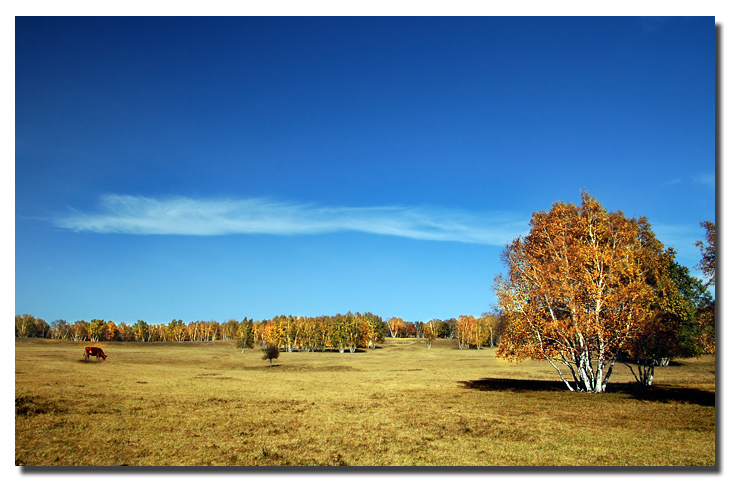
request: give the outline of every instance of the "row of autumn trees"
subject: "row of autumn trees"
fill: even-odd
[[[480,317],[466,316],[445,320],[433,319],[425,323],[406,321],[396,316],[384,321],[381,317],[368,312],[362,314],[349,312],[332,316],[309,317],[286,315],[277,316],[269,320],[256,321],[245,318],[239,322],[235,318],[223,323],[215,321],[196,321],[185,324],[181,319],[174,319],[168,324],[149,324],[141,319],[131,325],[93,318],[90,322],[80,320],[70,324],[63,320],[56,320],[49,325],[42,319],[27,314],[15,316],[15,337],[37,337],[81,341],[93,341],[176,342],[198,341],[236,340],[240,348],[252,347],[256,343],[275,345],[286,351],[305,351],[334,350],[354,352],[358,348],[373,348],[387,337],[422,337],[428,339],[428,348],[436,338],[457,338],[461,349],[468,348],[494,347],[498,341],[500,330],[500,318],[493,314],[484,314]]]
[[[472,316],[461,316],[447,320],[433,319],[427,322],[410,322],[398,317],[392,317],[385,321],[380,317],[369,312],[362,314],[349,312],[343,315],[311,317],[278,316],[252,325],[251,330],[242,330],[239,345],[244,347],[250,347],[257,341],[265,345],[275,345],[287,351],[304,351],[333,350],[354,352],[358,348],[375,348],[377,343],[383,342],[385,337],[400,338],[414,337],[428,339],[428,348],[436,338],[458,338],[460,349],[470,348],[493,347],[498,340],[501,320],[496,314],[484,314],[479,318]]]
[[[122,322],[118,324],[103,319],[79,320],[73,323],[69,323],[64,320],[55,320],[50,325],[44,320],[28,314],[15,315],[15,337],[37,337],[79,341],[125,341],[148,342],[201,341],[232,340],[237,338],[240,331],[241,324],[248,323],[248,318],[241,322],[232,319],[225,323],[220,323],[216,321],[197,321],[186,324],[181,320],[173,319],[169,324],[149,324],[141,319],[131,325]]]
[[[651,385],[655,367],[670,358],[694,356],[715,351],[715,319],[714,300],[707,290],[715,281],[715,226],[710,222],[701,223],[706,230],[706,243],[697,242],[703,255],[699,266],[708,281],[704,284],[689,274],[689,270],[676,262],[674,249],[663,246],[656,238],[646,218],[629,219],[621,212],[608,213],[595,198],[584,192],[580,206],[558,202],[549,211],[533,213],[528,235],[516,239],[503,251],[503,262],[508,272],[495,278],[495,289],[504,324],[497,356],[511,360],[540,359],[551,364],[570,391],[604,392],[616,362],[630,360],[637,365],[636,380],[645,385]]]

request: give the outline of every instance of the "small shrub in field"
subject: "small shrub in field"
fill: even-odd
[[[269,345],[262,349],[263,353],[262,360],[269,360],[270,367],[273,359],[278,359],[279,355],[279,349],[277,345]]]

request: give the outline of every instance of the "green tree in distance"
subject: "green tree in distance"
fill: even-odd
[[[242,354],[246,348],[254,348],[254,338],[255,338],[253,322],[248,320],[249,319],[245,318],[239,323],[239,331],[237,339],[237,347],[242,349]]]

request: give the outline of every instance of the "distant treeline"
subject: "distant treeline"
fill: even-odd
[[[70,324],[64,320],[55,320],[50,325],[44,320],[28,314],[15,315],[15,337],[33,337],[80,341],[92,341],[173,342],[235,340],[239,347],[252,347],[257,343],[265,345],[275,345],[286,351],[348,350],[353,352],[358,348],[373,348],[387,337],[405,338],[410,337],[427,338],[430,342],[437,338],[458,338],[460,348],[493,346],[498,342],[500,333],[500,318],[493,314],[484,314],[479,318],[464,315],[446,320],[434,319],[427,322],[409,322],[395,316],[385,321],[379,316],[368,312],[363,314],[350,312],[331,316],[306,317],[302,316],[280,315],[268,320],[256,321],[246,318],[240,321],[232,319],[222,323],[215,321],[197,321],[185,323],[177,318],[166,324],[149,324],[141,319],[131,325],[124,322],[118,323],[102,319],[80,320]]]

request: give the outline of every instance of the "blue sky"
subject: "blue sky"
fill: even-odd
[[[628,216],[647,216],[661,240],[677,249],[679,263],[694,268],[701,255],[693,243],[705,237],[700,221],[715,220],[715,18],[559,18],[17,18],[15,24],[15,314],[30,313],[48,321],[102,318],[116,322],[269,318],[277,314],[322,315],[352,310],[421,321],[487,312],[494,301],[492,286],[504,245],[528,230],[529,216],[559,200],[578,203],[585,188],[610,211],[621,210]]]

